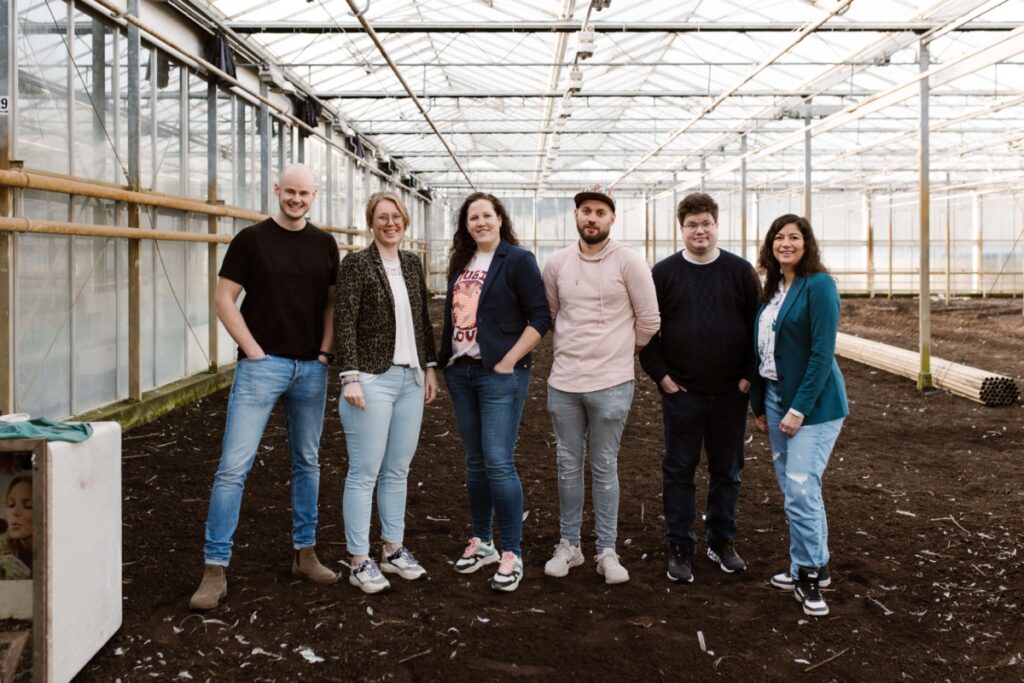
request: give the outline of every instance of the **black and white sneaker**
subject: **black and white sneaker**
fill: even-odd
[[[420,578],[426,574],[426,571],[407,548],[403,546],[390,555],[382,550],[382,562],[380,566],[383,572],[397,574],[402,578],[408,580],[415,580]]]
[[[729,573],[746,570],[746,565],[735,549],[731,541],[717,548],[709,546],[707,552],[708,558],[713,562],[719,565],[722,571]]]
[[[829,609],[820,591],[819,570],[800,567],[798,580],[794,592],[795,597],[802,605],[804,613],[810,616],[820,617],[829,615]]]
[[[782,590],[794,590],[797,584],[797,580],[792,577],[787,570],[771,577],[770,584],[775,588]],[[825,565],[818,570],[818,586],[825,589],[831,585],[831,580],[828,565]]]
[[[350,584],[360,588],[363,592],[373,594],[390,588],[390,584],[381,572],[376,562],[371,558],[365,560],[353,569],[349,577]]]
[[[669,546],[667,566],[667,578],[674,582],[693,583],[693,575],[689,550],[678,544],[670,543]]]

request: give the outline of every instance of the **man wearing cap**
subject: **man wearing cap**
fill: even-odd
[[[725,572],[743,571],[746,565],[732,544],[736,535],[736,508],[740,488],[749,387],[754,371],[754,322],[758,306],[760,285],[753,267],[745,259],[718,248],[718,206],[709,195],[698,192],[685,196],[676,209],[685,248],[654,265],[653,274],[662,320],[661,330],[640,355],[641,365],[657,385],[662,395],[665,448],[663,459],[663,501],[669,545],[667,575],[671,581],[693,582],[691,560],[696,548],[694,475],[703,450],[706,454],[709,477],[706,517],[707,556]]]
[[[634,385],[634,356],[660,328],[657,298],[651,274],[643,260],[629,248],[610,239],[610,230],[615,221],[615,204],[609,189],[599,184],[575,195],[575,218],[580,240],[549,257],[542,273],[553,323],[554,362],[548,382],[548,406],[556,439],[561,539],[545,568],[547,576],[562,577],[585,561],[580,545],[584,488],[584,455],[589,441],[593,504],[595,519],[597,572],[610,584],[627,582],[630,576],[615,553],[619,496],[617,461],[620,440],[630,407]]]

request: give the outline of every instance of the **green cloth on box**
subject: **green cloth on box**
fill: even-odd
[[[68,423],[42,418],[35,418],[26,421],[16,422],[0,422],[0,439],[44,439],[52,441],[82,442],[89,438],[94,431],[89,423]]]

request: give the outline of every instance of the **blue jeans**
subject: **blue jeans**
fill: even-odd
[[[784,435],[779,428],[781,418],[785,415],[776,383],[769,380],[766,388],[765,407],[773,460],[779,486],[784,495],[784,503],[790,531],[791,576],[797,578],[799,567],[818,568],[829,563],[827,518],[821,493],[822,478],[834,445],[842,427],[843,418],[817,424],[801,426],[794,436]]]
[[[384,542],[403,544],[408,472],[418,442],[424,409],[424,388],[416,382],[415,369],[393,365],[385,373],[375,376],[360,373],[361,386],[366,402],[365,411],[350,405],[342,399],[339,404],[339,413],[345,432],[349,463],[344,489],[343,506],[346,541],[349,553],[353,555],[369,555],[371,514],[374,487],[377,486],[377,503]]]
[[[481,365],[456,363],[444,370],[446,385],[451,396],[456,419],[466,453],[466,483],[471,513],[473,535],[484,541],[492,540],[492,517],[497,516],[503,552],[512,552],[521,557],[523,502],[522,486],[514,462],[514,449],[531,376],[530,370],[517,369],[508,375],[485,370]]]
[[[744,459],[744,442],[748,396],[738,390],[732,393],[717,395],[683,391],[662,395],[665,449],[663,461],[663,498],[668,542],[685,547],[692,554],[695,550],[696,489],[694,479],[702,450],[706,453],[709,481],[706,509],[706,542],[716,550],[736,537],[736,511]]]
[[[560,509],[560,535],[574,545],[580,544],[583,505],[585,494],[584,471],[584,455],[589,440],[592,492],[598,553],[605,549],[615,549],[620,488],[617,473],[617,459],[621,437],[630,409],[635,382],[631,380],[606,389],[582,393],[564,392],[549,386],[547,403],[557,444],[556,455]]]
[[[231,558],[232,538],[237,526],[245,480],[251,468],[268,419],[277,400],[283,397],[285,403],[288,451],[292,462],[292,546],[297,549],[315,545],[319,480],[318,450],[322,430],[327,388],[327,367],[316,360],[296,360],[274,356],[266,356],[257,360],[240,360],[237,365],[229,398],[221,457],[215,477],[206,525],[204,554],[206,563],[227,566]]]

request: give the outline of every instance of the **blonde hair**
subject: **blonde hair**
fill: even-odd
[[[388,191],[381,191],[373,194],[368,199],[365,211],[366,224],[368,229],[371,229],[373,224],[373,217],[376,209],[380,202],[385,200],[392,201],[396,206],[403,219],[404,227],[407,231],[410,221],[410,215],[408,210],[396,192]]]

